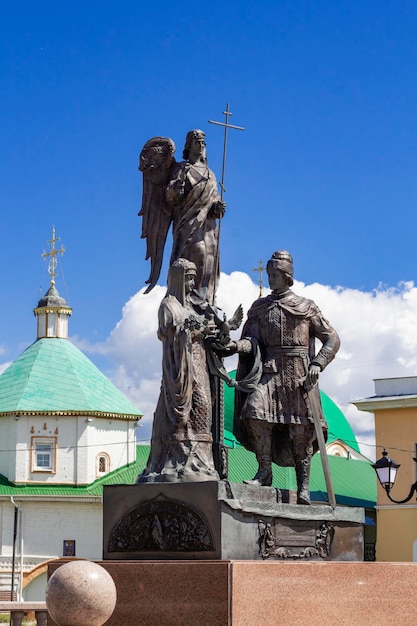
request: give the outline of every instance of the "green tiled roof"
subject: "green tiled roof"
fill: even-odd
[[[57,338],[41,338],[31,345],[0,375],[0,416],[13,414],[87,414],[110,416],[115,418],[138,419],[142,414],[100,371],[84,354],[67,339]]]
[[[370,507],[375,507],[377,496],[377,481],[375,472],[370,462],[329,455],[328,457],[330,469],[335,491],[337,503],[343,505]],[[324,476],[321,462],[320,453],[313,456],[312,465],[310,487],[313,500],[323,500],[323,493],[327,502],[327,493]]]
[[[320,390],[320,394],[324,413],[328,426],[328,443],[337,439],[341,439],[360,454],[360,450],[356,438],[350,425],[343,413],[337,406],[324,392]],[[234,397],[235,390],[224,383],[224,410],[225,442],[229,445],[233,445],[237,443],[233,433]],[[229,376],[235,380],[236,370],[229,372]]]
[[[40,496],[45,497],[64,496],[81,497],[102,496],[103,490],[103,486],[109,484],[130,484],[134,483],[143,466],[140,468],[139,461],[140,455],[137,461],[112,472],[98,479],[89,485],[85,486],[74,486],[45,484],[33,485],[28,483],[16,485],[7,480],[7,478],[0,474],[0,496],[11,496],[15,497],[24,496]]]
[[[14,485],[0,475],[0,495],[25,496],[102,496],[103,486],[110,484],[132,484],[145,466],[151,446],[139,445],[137,449],[137,457],[136,462],[108,474],[85,487],[71,487],[59,485],[19,486]],[[376,476],[371,464],[367,462],[332,456],[328,456],[336,498],[338,504],[351,506],[374,507],[376,500]],[[229,449],[229,481],[240,484],[243,480],[253,478],[257,469],[257,463],[254,454],[239,446]],[[313,457],[310,484],[312,501],[327,501],[327,497],[324,478],[319,453]],[[296,486],[294,468],[284,468],[273,465],[273,486],[277,488],[295,490]]]
[[[338,504],[356,506],[373,507],[376,502],[376,475],[370,463],[362,461],[333,456],[328,456],[333,484]],[[229,480],[236,483],[240,483],[247,479],[253,478],[257,470],[258,466],[255,455],[239,446],[229,450]],[[311,470],[310,485],[312,501],[328,501],[320,454],[316,454],[313,458]],[[293,490],[297,489],[295,473],[294,469],[290,467],[281,467],[273,464],[273,486],[277,488]]]

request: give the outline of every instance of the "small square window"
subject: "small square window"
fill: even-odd
[[[52,469],[52,444],[35,444],[35,454],[36,460],[35,464],[37,468],[44,469]]]
[[[54,439],[46,438],[37,438],[33,440],[32,447],[32,471],[41,471],[52,472],[55,468],[55,445],[56,443]]]

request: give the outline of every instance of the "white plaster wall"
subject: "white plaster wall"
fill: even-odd
[[[54,558],[63,557],[63,540],[76,540],[76,557],[97,560],[102,559],[102,502],[48,501],[44,502],[20,500],[16,498],[19,509],[23,543],[23,569],[27,572],[42,563]],[[8,501],[0,501],[1,536],[0,587],[3,592],[10,589],[14,515],[14,506]],[[31,581],[29,587],[23,590],[23,599],[28,600],[44,600],[46,584],[46,573]],[[16,545],[16,583],[20,578],[20,553],[21,541],[20,524]]]
[[[0,504],[2,511],[2,538],[1,536],[2,544],[2,556],[8,556],[12,555],[13,534],[14,520],[14,507],[11,501],[2,501]]]
[[[40,483],[59,482],[70,482],[64,480],[62,475],[49,472],[31,472],[31,442],[34,437],[39,437],[56,438],[58,447],[60,445],[61,429],[64,423],[64,418],[45,416],[29,416],[21,418],[18,422],[17,437],[18,442],[17,447],[15,470],[15,477],[14,481],[24,483],[31,481]],[[56,452],[56,465],[62,469],[66,465],[65,458],[69,453],[63,455],[64,462],[58,466],[60,458],[59,449]]]
[[[30,438],[28,443],[26,436],[24,440],[19,438],[16,444],[15,460],[15,464],[13,466],[13,476],[10,480],[13,482],[21,482],[26,483],[30,478]]]
[[[78,484],[77,467],[77,459],[81,451],[77,449],[79,445],[84,445],[83,440],[79,438],[79,428],[80,418],[76,416],[64,416],[59,418],[58,431],[57,469],[56,482],[63,484]]]
[[[20,500],[16,497],[16,503],[19,505],[22,525],[23,547],[24,559],[29,560],[34,559],[42,561],[63,556],[63,540],[76,540],[76,557],[91,559],[102,559],[102,502],[77,502],[71,501],[45,502]],[[12,555],[13,533],[14,509],[12,504],[5,501],[1,503],[3,511],[2,538],[2,556],[8,556]],[[17,551],[20,555],[20,535],[17,539]]]
[[[0,502],[0,556],[3,555],[3,509],[4,509],[3,504],[4,503]]]
[[[106,453],[110,459],[110,466],[109,471],[113,471],[127,464],[135,461],[136,457],[135,424],[132,422],[117,420],[107,420],[99,418],[94,418],[92,422],[87,423],[87,438],[89,454],[87,461],[87,484],[91,483],[97,478],[96,465],[97,454]]]
[[[16,421],[11,418],[6,422],[0,421],[4,436],[0,445],[13,452],[0,454],[0,472],[7,476],[12,482],[24,483],[31,482],[42,484],[64,484],[87,485],[97,479],[96,463],[97,455],[104,452],[110,457],[110,472],[136,460],[135,422],[78,416],[29,416]],[[57,443],[55,464],[56,472],[31,472],[31,442],[34,437],[56,438]]]
[[[14,480],[15,457],[16,441],[16,429],[18,424],[13,417],[0,417],[0,474],[4,475],[10,480]]]
[[[88,430],[89,430],[86,416],[79,416],[76,424],[77,432],[77,443],[74,460],[75,464],[75,473],[74,482],[78,485],[86,485],[92,482],[90,479],[88,468],[89,464],[89,458],[92,454],[92,451],[89,445]]]

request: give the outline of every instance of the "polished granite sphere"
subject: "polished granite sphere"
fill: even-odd
[[[113,612],[116,604],[116,589],[113,579],[105,569],[97,564],[89,561],[78,560],[69,562],[59,567],[49,579],[46,591],[46,603],[48,611],[53,620],[60,626],[101,626],[109,619]]]

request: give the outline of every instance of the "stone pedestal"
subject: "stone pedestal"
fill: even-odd
[[[101,561],[101,565],[109,572],[115,582],[117,591],[117,603],[113,615],[104,626],[149,626],[153,624],[160,626],[249,626],[275,626],[280,623],[289,626],[322,626],[326,624],[342,626],[382,624],[390,620],[401,626],[415,623],[415,608],[412,600],[417,592],[417,563],[396,563],[253,561],[128,561]],[[48,563],[49,576],[63,561]],[[48,626],[57,626],[49,617]]]
[[[328,504],[307,506],[291,504],[293,495],[273,488],[231,484],[227,481],[194,483],[122,485],[105,486],[103,501],[103,560],[202,560],[229,559],[272,560],[276,559],[312,561],[316,560],[363,561],[363,531],[364,509],[338,506],[334,511]]]

